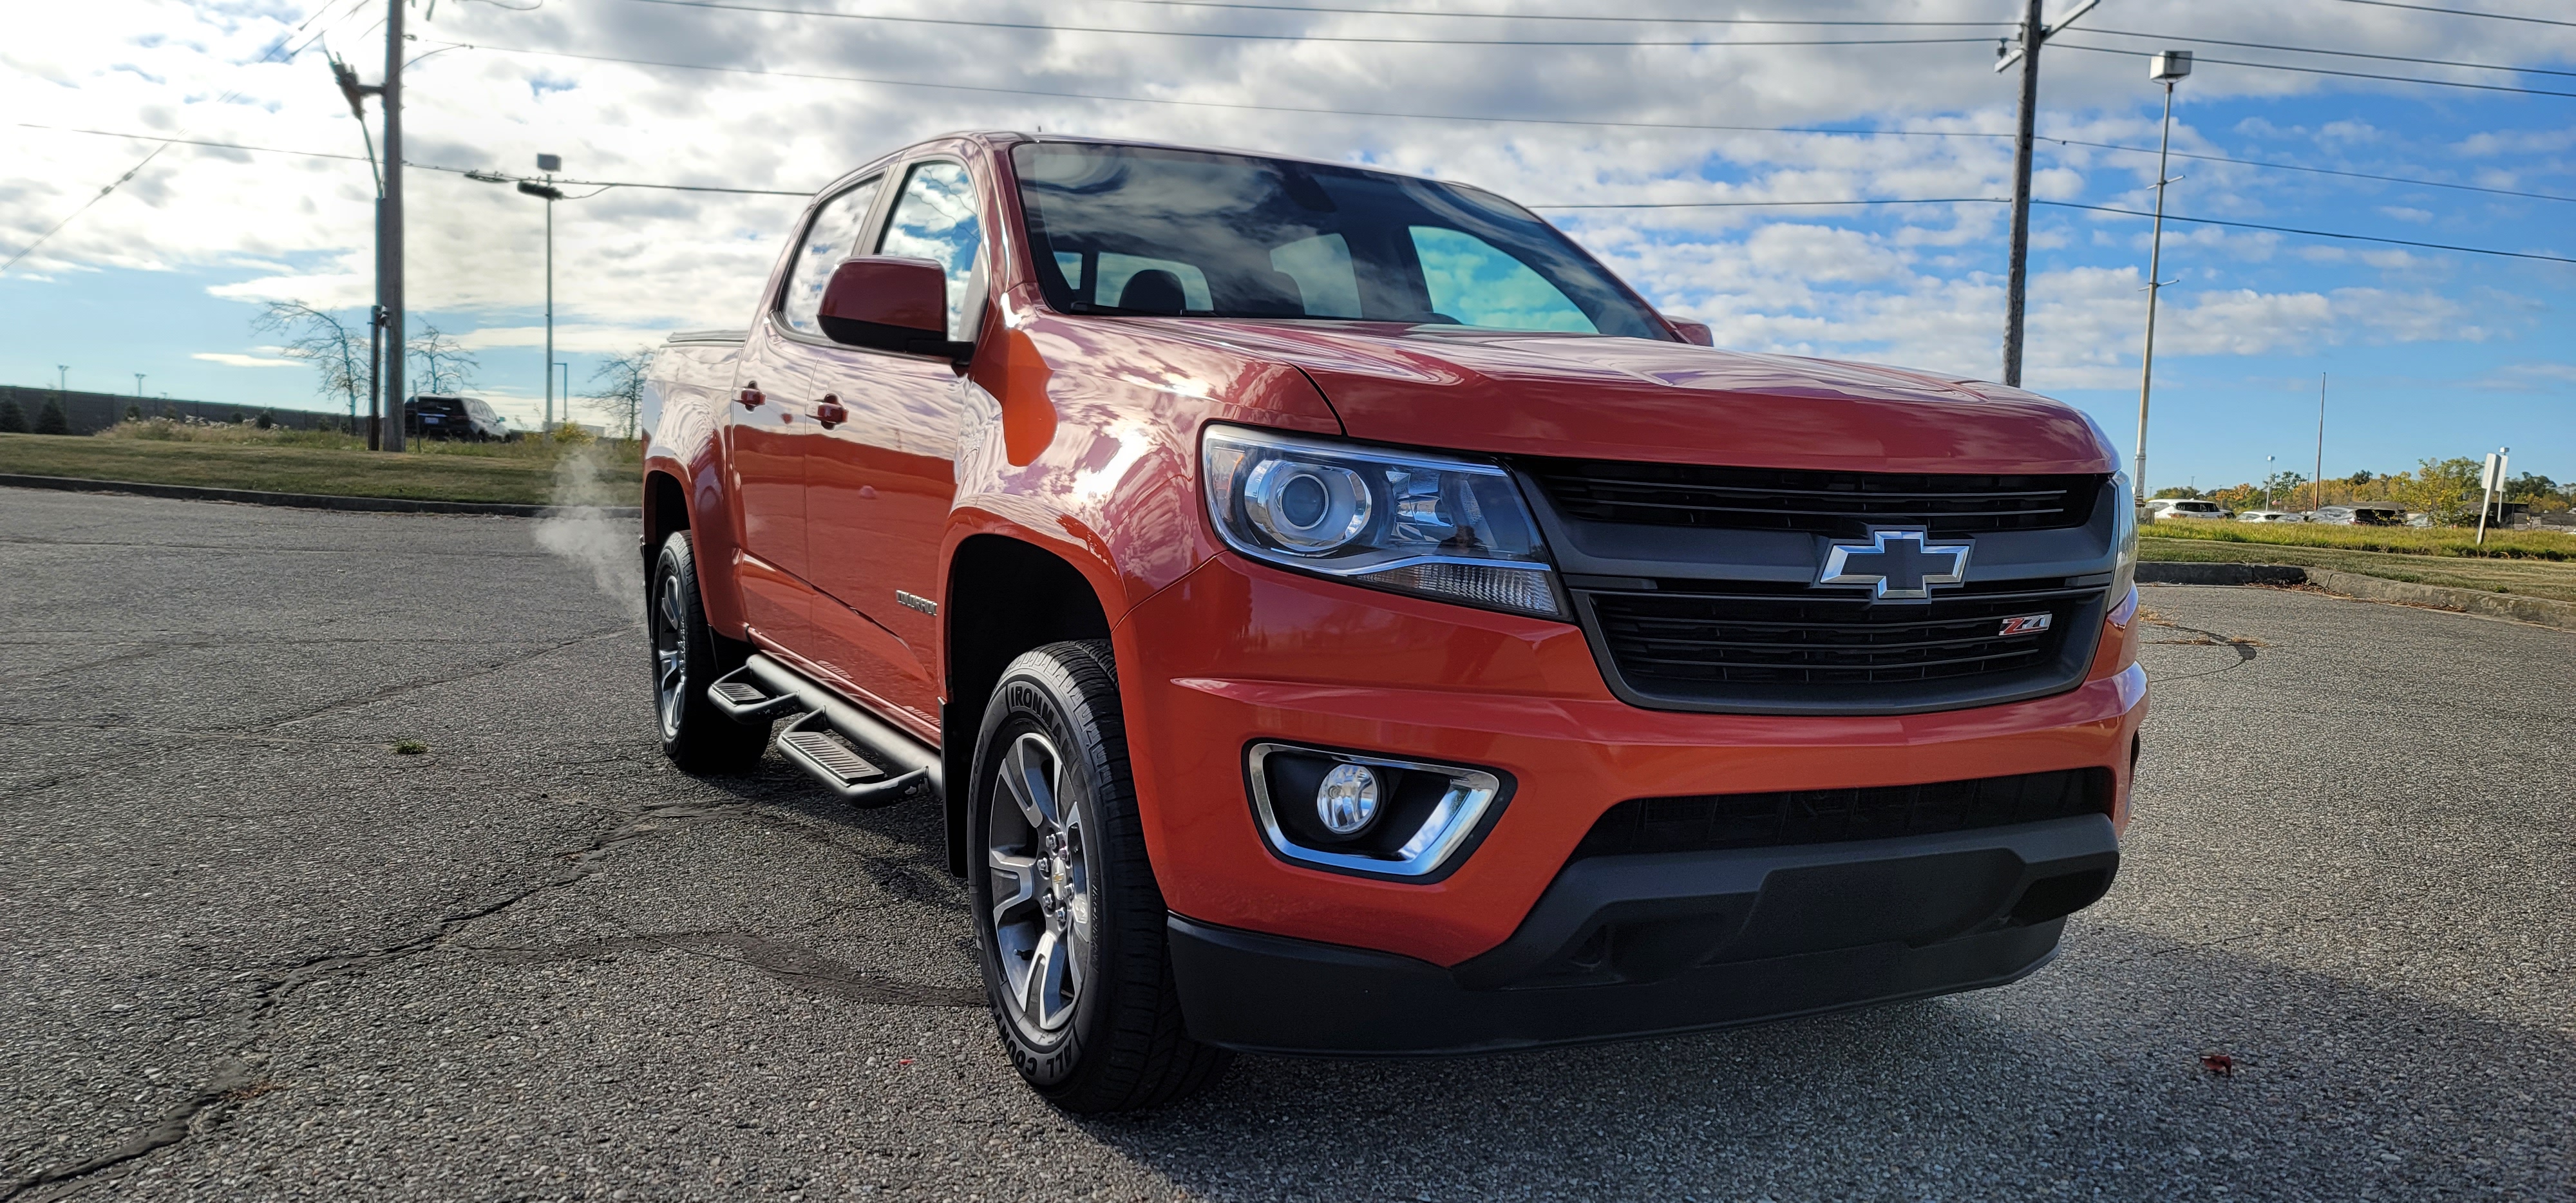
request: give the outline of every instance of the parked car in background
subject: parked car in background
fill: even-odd
[[[505,441],[514,437],[494,410],[479,398],[451,395],[421,394],[405,403],[406,429],[412,437],[464,441]]]
[[[2305,517],[2299,513],[2269,509],[2260,509],[2245,512],[2236,516],[2236,520],[2242,522],[2267,523],[2288,523],[2305,522]]]
[[[2393,526],[2405,524],[2407,515],[2402,507],[2391,505],[2364,504],[2352,506],[2325,506],[2311,513],[2306,520],[2314,523],[2344,525]]]
[[[2148,501],[2146,515],[2150,521],[2172,518],[2221,519],[2232,517],[2233,513],[2214,502],[2201,499],[2159,498]]]

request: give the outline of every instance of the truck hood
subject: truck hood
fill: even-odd
[[[1960,473],[2108,473],[2115,465],[2087,417],[2063,403],[2016,389],[1867,364],[1738,352],[1641,339],[1354,322],[1164,321],[1185,336],[1294,365],[1311,376],[1352,436],[1379,441],[1492,453],[1804,469]]]

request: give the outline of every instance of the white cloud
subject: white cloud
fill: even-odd
[[[293,367],[307,366],[305,361],[289,358],[274,358],[227,352],[197,352],[189,356],[194,359],[233,367],[252,368]]]

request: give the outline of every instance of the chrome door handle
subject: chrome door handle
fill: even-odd
[[[817,404],[815,411],[815,418],[826,430],[848,420],[849,414],[846,408],[839,404],[836,396],[827,393]]]

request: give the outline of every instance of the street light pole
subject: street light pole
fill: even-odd
[[[2172,182],[2167,170],[2174,85],[2190,73],[2192,57],[2191,51],[2164,51],[2151,58],[2151,79],[2164,86],[2164,108],[2160,140],[2150,264],[2147,286],[2148,298],[2133,479],[2134,505],[2143,506],[2148,495],[2145,467],[2157,303],[2163,282],[2160,275],[2161,224],[2167,185]]]
[[[546,203],[545,236],[546,258],[545,311],[546,333],[545,356],[542,369],[545,377],[545,426],[550,434],[555,426],[555,399],[553,229],[552,214],[554,203],[564,198],[561,190],[553,185],[554,173],[560,170],[562,161],[559,155],[541,154],[536,157],[539,169],[547,174],[545,182],[518,180],[515,186],[519,192],[543,199]],[[490,174],[468,173],[471,178],[500,182],[508,177]],[[565,400],[567,420],[569,416],[568,383]]]

